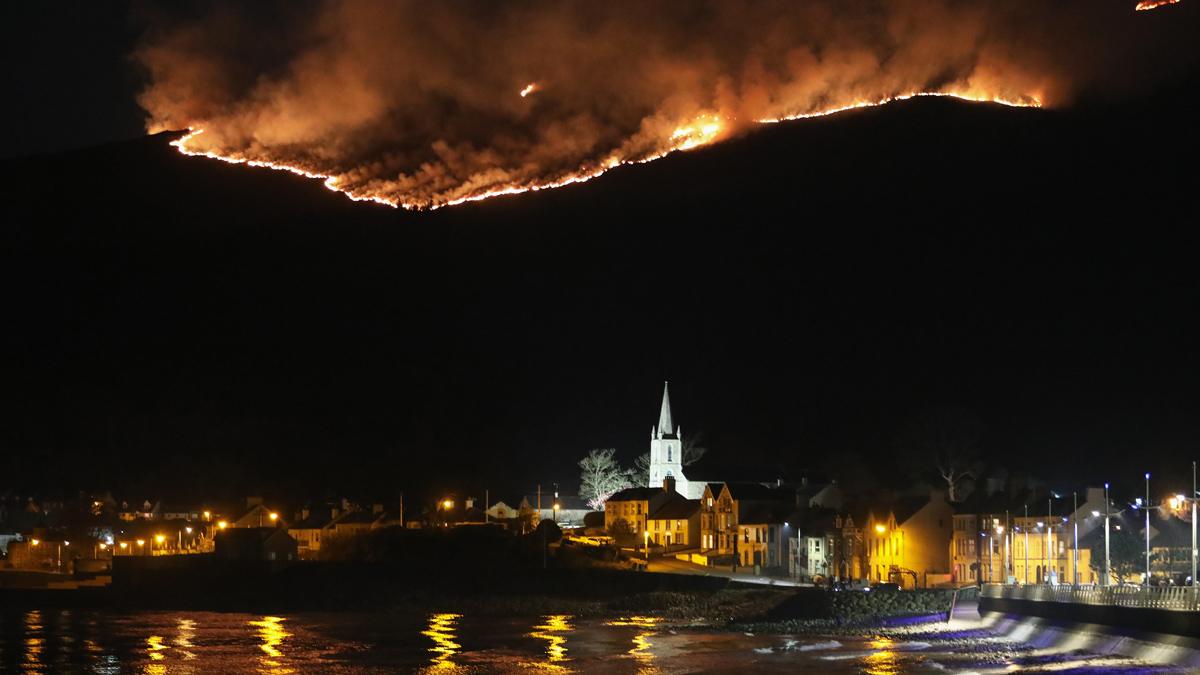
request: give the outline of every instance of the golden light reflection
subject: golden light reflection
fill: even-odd
[[[462,615],[450,613],[439,613],[430,616],[428,628],[421,633],[432,640],[434,644],[427,649],[432,654],[429,670],[446,671],[454,671],[459,667],[451,660],[461,649],[461,644],[455,643],[457,624]]]
[[[284,655],[280,648],[286,639],[292,636],[283,626],[284,618],[273,616],[264,616],[261,620],[247,622],[258,629],[257,635],[262,641],[258,648],[264,653],[260,658],[265,672],[279,674],[295,672],[291,669],[286,667],[280,660]]]
[[[195,621],[191,619],[179,618],[177,624],[177,633],[174,643],[179,648],[184,659],[189,660],[196,658],[196,654],[188,649],[195,646],[191,640],[195,637],[196,627]]]
[[[899,652],[895,650],[895,641],[888,638],[881,637],[868,643],[869,647],[878,650],[864,658],[865,674],[870,675],[894,675],[900,672],[900,657]]]
[[[24,617],[24,631],[27,636],[24,641],[24,655],[25,669],[35,671],[40,670],[41,658],[44,647],[44,641],[40,636],[43,628],[41,613],[35,610],[26,613]]]
[[[608,626],[628,626],[641,629],[632,638],[632,648],[626,653],[638,661],[638,675],[649,675],[659,672],[657,668],[653,663],[655,656],[651,649],[653,645],[649,638],[657,634],[654,630],[661,621],[658,617],[636,616],[609,621],[604,624]]]
[[[166,656],[160,652],[170,649],[170,647],[164,644],[162,636],[152,635],[147,638],[147,650],[150,661],[162,661]]]
[[[570,622],[572,617],[568,615],[549,615],[544,617],[544,623],[535,626],[528,636],[547,641],[546,648],[547,664],[540,664],[556,670],[564,669],[559,664],[569,660],[567,656],[566,639],[565,633],[572,631],[573,627]]]

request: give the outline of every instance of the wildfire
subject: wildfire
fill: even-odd
[[[195,139],[204,133],[204,129],[189,129],[188,133],[171,143],[184,155],[205,157],[229,163],[285,171],[308,178],[321,180],[327,189],[341,193],[355,201],[369,202],[411,210],[432,210],[496,197],[557,188],[590,180],[623,165],[646,163],[679,151],[686,151],[713,143],[723,136],[732,122],[712,113],[705,113],[677,126],[667,138],[662,139],[659,150],[624,155],[615,152],[603,160],[585,165],[570,173],[500,187],[482,188],[462,196],[434,201],[407,201],[395,196],[368,193],[363,189],[342,185],[339,177],[314,171],[297,166],[195,148]],[[913,92],[870,101],[861,101],[824,109],[755,120],[761,125],[828,116],[856,109],[880,106],[917,97],[942,97],[974,102],[986,102],[1012,107],[1043,107],[1040,98],[1032,95],[1014,99],[956,92]],[[523,97],[538,90],[537,83],[530,83],[519,93]],[[1180,0],[1155,0],[1161,3],[1177,2]]]
[[[1179,3],[1182,0],[1143,0],[1135,6],[1135,11],[1146,11],[1156,9],[1165,6]]]
[[[674,144],[673,150],[687,150],[710,143],[718,136],[722,129],[721,120],[715,116],[702,116],[690,125],[677,128],[671,135],[671,139]]]

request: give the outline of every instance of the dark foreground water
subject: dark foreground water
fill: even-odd
[[[355,673],[378,672],[506,673],[538,671],[597,673],[795,672],[892,674],[915,673],[1099,672],[1108,673],[1187,672],[1182,669],[1075,651],[1049,650],[998,636],[976,623],[928,625],[855,636],[818,637],[668,629],[652,618],[631,616],[616,620],[580,619],[564,615],[517,618],[475,617],[444,613],[421,615],[361,614],[302,614],[282,616],[195,612],[117,612],[98,610],[0,611],[0,665],[4,672],[185,673]]]

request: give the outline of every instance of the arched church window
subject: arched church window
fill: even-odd
[[[669,463],[673,461],[672,458],[672,451],[671,447],[668,447],[667,456],[667,462]]]

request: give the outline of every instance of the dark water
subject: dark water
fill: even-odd
[[[4,672],[185,673],[355,673],[378,672],[513,673],[533,671],[599,673],[791,672],[893,674],[910,673],[1091,672],[1186,672],[1180,669],[1142,664],[1125,658],[1039,649],[995,635],[976,625],[917,626],[876,635],[824,637],[749,634],[706,630],[671,630],[649,617],[581,620],[563,615],[522,618],[472,617],[446,613],[424,615],[356,614],[302,614],[282,616],[194,612],[117,612],[93,610],[4,611],[0,612],[0,665]]]

